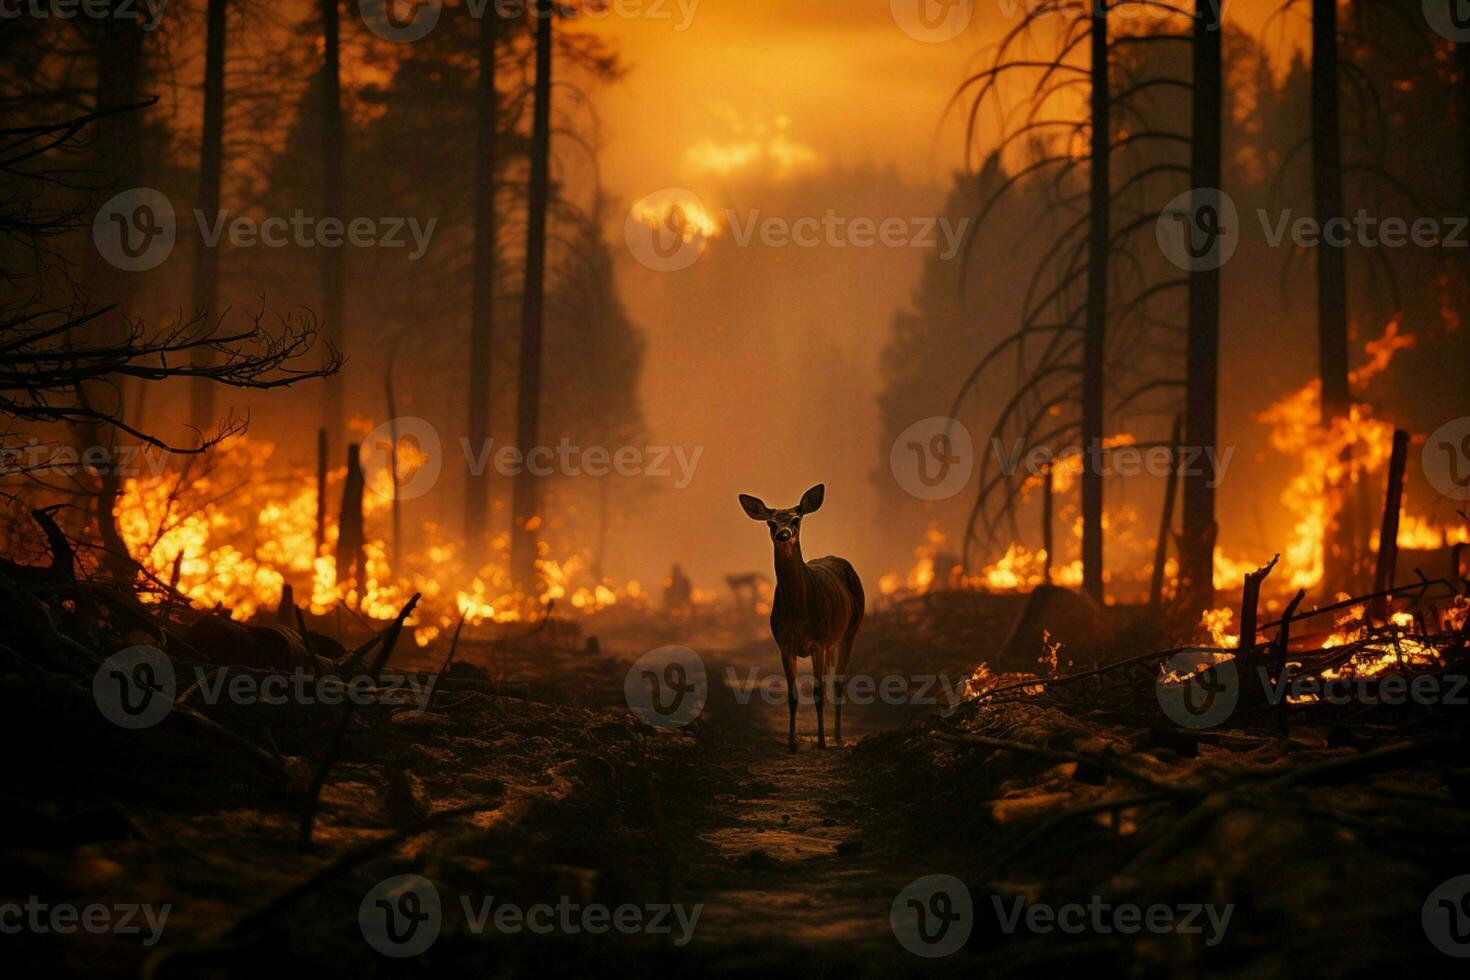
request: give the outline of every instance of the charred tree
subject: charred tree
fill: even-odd
[[[1103,598],[1103,478],[1101,458],[1104,429],[1104,367],[1106,332],[1111,190],[1109,164],[1111,134],[1108,59],[1108,0],[1094,0],[1091,27],[1091,121],[1088,272],[1082,367],[1081,430],[1084,461],[1081,483],[1082,505],[1082,566],[1084,591],[1100,602]]]
[[[1323,232],[1316,253],[1321,423],[1326,426],[1347,413],[1350,406],[1347,296],[1345,248],[1333,244],[1329,230],[1343,225],[1340,113],[1338,101],[1338,51],[1336,0],[1312,0],[1311,132],[1313,197],[1317,227]],[[1323,545],[1326,583],[1330,589],[1343,585],[1352,577],[1352,534],[1341,525],[1351,512],[1352,503],[1345,497],[1339,510],[1339,522],[1328,529]]]
[[[212,221],[220,209],[221,195],[226,35],[227,29],[227,0],[208,0],[206,16],[206,43],[203,112],[197,204],[199,211]],[[218,248],[208,245],[201,235],[196,244],[193,289],[193,307],[213,319],[218,302]],[[191,382],[190,413],[192,425],[203,434],[214,422],[213,383],[201,376]],[[205,345],[195,349],[191,360],[196,366],[207,367],[212,361],[212,350]]]
[[[1217,223],[1221,176],[1222,100],[1221,8],[1218,0],[1197,0],[1193,29],[1193,58],[1191,176],[1196,221],[1201,220],[1204,209],[1213,208]],[[1220,308],[1220,269],[1217,261],[1196,262],[1189,275],[1189,314],[1186,353],[1186,439],[1188,446],[1212,449],[1217,445],[1218,377]],[[1194,608],[1213,608],[1213,559],[1215,504],[1211,475],[1199,467],[1184,474],[1181,576],[1189,585],[1188,599]]]
[[[552,6],[549,0],[537,0],[533,15],[536,19],[534,100],[531,144],[524,288],[517,397],[517,446],[523,461],[513,484],[511,567],[512,578],[529,591],[534,589],[541,505],[538,478],[524,460],[537,446],[541,395],[543,311],[545,294],[546,232],[549,193],[550,111],[552,58]]]
[[[1311,130],[1313,195],[1317,226],[1325,231],[1331,222],[1340,226],[1343,210],[1340,116],[1338,100],[1338,57],[1337,12],[1335,0],[1312,0]],[[1317,277],[1319,362],[1322,384],[1321,411],[1324,424],[1346,411],[1350,401],[1346,272],[1344,248],[1332,245],[1325,233],[1317,254]]]
[[[321,0],[324,53],[322,76],[322,202],[324,217],[343,220],[343,153],[344,133],[340,83],[340,0]],[[323,299],[323,337],[337,351],[343,350],[345,335],[345,251],[340,248],[321,248]],[[322,390],[322,426],[327,430],[329,440],[340,438],[343,414],[342,378],[333,376],[324,382]]]
[[[1162,600],[1165,567],[1167,559],[1168,540],[1172,532],[1174,510],[1179,480],[1183,419],[1176,416],[1171,436],[1170,449],[1170,466],[1161,511],[1160,522],[1150,583],[1149,604],[1151,608],[1158,608]]]
[[[142,177],[141,112],[123,109],[140,104],[144,55],[144,33],[138,20],[121,16],[123,0],[114,0],[112,14],[95,22],[93,39],[96,68],[94,106],[98,114],[91,166],[97,190],[97,206],[118,192],[140,187]],[[119,343],[129,336],[128,316],[132,307],[133,275],[115,266],[93,246],[84,250],[83,277],[89,309],[102,312],[81,331],[86,343],[100,347]],[[84,410],[96,414],[76,432],[85,445],[109,454],[115,447],[117,428],[97,424],[97,418],[110,415],[121,421],[126,394],[125,377],[90,377],[76,388]],[[106,464],[99,468],[94,512],[100,540],[115,560],[124,560],[128,550],[117,527],[113,508],[121,487],[116,467]],[[134,246],[133,232],[145,216],[139,207],[132,214],[117,216],[124,249]]]
[[[365,481],[360,460],[360,446],[354,443],[349,445],[347,451],[347,469],[339,517],[339,534],[336,546],[336,581],[338,588],[356,586],[360,603],[366,582],[364,543],[363,500]]]
[[[495,137],[499,112],[495,75],[498,16],[480,16],[478,25],[479,63],[476,104],[474,232],[468,377],[468,437],[475,453],[482,452],[490,436],[491,394],[497,224],[495,205]],[[490,479],[488,470],[466,475],[463,525],[466,547],[472,552],[482,546],[490,500]]]

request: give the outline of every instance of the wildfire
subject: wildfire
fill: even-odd
[[[463,616],[467,624],[516,622],[545,601],[556,600],[588,613],[643,594],[636,581],[619,590],[604,582],[586,582],[580,557],[552,558],[544,540],[538,564],[545,587],[531,598],[516,592],[503,562],[466,569],[461,544],[446,539],[438,527],[429,523],[415,530],[416,547],[393,564],[387,529],[394,483],[387,466],[373,471],[363,498],[365,534],[363,582],[337,582],[335,552],[340,530],[332,507],[320,549],[316,537],[317,490],[314,478],[285,470],[267,477],[273,444],[238,436],[204,457],[194,457],[183,467],[125,481],[115,508],[119,530],[131,554],[152,578],[170,583],[200,608],[222,607],[240,621],[277,606],[289,581],[313,614],[322,615],[343,605],[372,620],[390,620],[416,591],[424,597],[411,624],[421,646]],[[409,473],[424,461],[406,440],[397,461],[400,474]],[[328,474],[328,494],[340,493],[346,466]],[[509,543],[505,535],[492,543],[492,553],[504,554]],[[445,583],[468,582],[458,591]]]
[[[924,594],[936,587],[1004,592],[1027,591],[1045,583],[1046,552],[1043,548],[1033,552],[1018,543],[1010,543],[1005,554],[973,575],[965,575],[957,556],[944,551],[945,536],[932,522],[922,543],[915,551],[915,562],[907,573],[888,573],[880,578],[879,586],[881,595],[892,596],[903,590],[916,594]],[[1079,559],[1051,569],[1051,583],[1074,587],[1081,584],[1081,563]]]
[[[1316,587],[1325,573],[1324,546],[1327,535],[1344,506],[1347,491],[1383,470],[1390,455],[1393,425],[1374,417],[1371,405],[1356,403],[1324,429],[1320,422],[1320,380],[1316,378],[1259,414],[1257,420],[1269,426],[1271,447],[1300,461],[1300,467],[1281,494],[1281,501],[1294,516],[1293,536],[1281,552],[1284,574],[1267,582],[1282,591]],[[1349,374],[1352,385],[1359,389],[1388,367],[1395,353],[1413,345],[1413,337],[1400,334],[1398,321],[1390,321],[1381,336],[1364,344],[1369,360]],[[1441,544],[1470,539],[1466,528],[1438,529],[1424,519],[1405,514],[1400,522],[1399,546],[1438,548]],[[1217,550],[1214,575],[1216,588],[1233,588],[1258,562],[1227,557]]]

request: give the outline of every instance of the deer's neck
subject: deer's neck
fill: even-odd
[[[782,592],[783,596],[798,604],[804,602],[806,590],[806,568],[798,540],[787,544],[776,543],[775,548],[775,567],[777,588]]]

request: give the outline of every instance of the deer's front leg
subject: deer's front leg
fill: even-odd
[[[826,650],[819,648],[811,650],[814,685],[814,698],[817,721],[818,739],[818,747],[820,751],[826,749],[824,715],[824,706],[827,683],[826,671],[827,663]]]
[[[796,657],[783,649],[782,654],[782,664],[786,679],[788,694],[789,720],[788,747],[790,752],[795,753],[798,748],[796,738],[796,721],[798,702],[798,691],[796,675]]]

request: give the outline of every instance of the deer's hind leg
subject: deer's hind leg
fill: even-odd
[[[834,741],[838,746],[843,744],[841,720],[843,703],[845,699],[846,673],[846,665],[851,649],[844,651],[840,649],[834,651],[832,656],[833,666],[834,720]]]
[[[814,684],[813,688],[817,722],[817,740],[819,749],[824,750],[826,746],[824,715],[824,703],[826,699],[827,669],[829,662],[828,652],[825,648],[818,646],[812,649],[811,654]]]
[[[834,740],[837,745],[843,744],[841,725],[841,716],[849,665],[852,657],[857,629],[861,622],[861,611],[859,611],[839,642],[835,651],[835,717]]]

